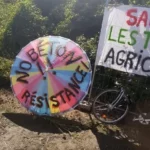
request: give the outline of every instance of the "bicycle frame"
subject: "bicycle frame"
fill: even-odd
[[[111,104],[111,109],[113,109],[120,101],[123,96],[125,96],[125,100],[129,100],[128,99],[125,94],[125,91],[122,87],[118,96]]]

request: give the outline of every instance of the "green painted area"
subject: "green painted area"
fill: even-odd
[[[111,26],[110,29],[109,38],[108,39],[109,41],[113,41],[116,42],[116,40],[112,38],[112,36],[113,26]]]
[[[119,34],[118,39],[118,43],[125,44],[125,40],[126,36],[124,34],[127,34],[125,32],[129,31],[126,29],[121,28]],[[123,32],[124,32],[125,33],[123,33]]]
[[[145,44],[144,45],[144,49],[147,49],[150,41],[150,31],[145,31],[144,33],[146,36]]]
[[[137,30],[131,30],[131,31],[127,29],[123,28],[118,29],[118,31],[116,31],[115,26],[111,26],[110,29],[110,30],[108,34],[108,41],[116,42],[123,45],[126,44],[130,45],[131,46],[136,46],[137,42],[141,42],[140,43],[144,42],[143,49],[147,49],[149,45],[150,41],[150,31],[144,31],[143,35],[142,33],[141,35],[138,31],[138,27]],[[116,32],[118,32],[118,36],[117,34]],[[136,40],[141,40],[139,41]]]
[[[132,41],[127,43],[132,46],[137,44],[135,43],[137,42],[135,37],[134,36],[135,34],[138,35],[138,31],[134,30],[130,33],[131,40]]]

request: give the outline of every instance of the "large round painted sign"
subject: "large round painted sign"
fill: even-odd
[[[23,106],[33,113],[39,115],[50,115],[50,116],[55,114],[62,113],[71,109],[78,105],[84,98],[87,94],[91,81],[91,67],[90,62],[85,52],[81,49],[79,45],[69,39],[58,36],[49,36],[45,37],[39,38],[31,42],[21,50],[19,54],[17,55],[13,65],[12,64],[11,77],[12,88],[16,97]]]

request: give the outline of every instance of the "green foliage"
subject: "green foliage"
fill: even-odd
[[[68,28],[68,25],[71,24],[71,21],[76,15],[73,11],[74,6],[76,2],[76,0],[71,0],[73,1],[67,0],[66,0],[66,4],[64,8],[64,17],[65,17],[63,21],[60,21],[60,22],[55,29],[54,34],[59,35],[65,35],[63,36],[67,35],[65,36],[69,35],[69,34],[71,30],[72,29]]]
[[[10,73],[10,67],[12,63],[12,61],[11,60],[0,57],[0,63],[1,61],[0,70],[0,76],[7,77],[9,77]]]
[[[87,38],[83,35],[82,35],[78,37],[77,36],[76,42],[85,50],[87,54],[90,59],[92,65],[92,69],[94,67],[95,59],[97,50],[98,40],[98,35],[94,36],[96,37],[91,38]]]
[[[13,5],[9,3],[7,4],[2,1],[4,0],[1,0],[0,3],[0,41],[2,41],[4,33],[6,32],[9,25],[13,19],[16,14],[17,14],[19,7],[19,5],[17,5],[19,4]],[[2,42],[0,42],[1,46],[2,44]]]
[[[130,5],[131,4],[144,6],[149,7],[150,5],[150,0],[129,0]]]
[[[10,73],[10,67],[12,63],[10,60],[14,59],[17,54],[21,49],[23,47],[32,40],[33,40],[41,36],[50,35],[59,35],[64,36],[76,41],[86,52],[91,61],[93,70],[94,66],[100,31],[103,17],[104,7],[106,0],[0,0],[0,64],[0,77],[8,78]],[[116,81],[120,83],[125,86],[131,95],[136,95],[135,99],[142,93],[142,95],[149,97],[149,84],[150,82],[148,78],[142,77],[137,76],[133,77],[132,84],[129,86],[126,81],[130,78],[125,73],[119,72],[106,68],[102,67],[98,67],[97,69],[93,91],[94,93],[96,88],[98,92],[102,89],[110,88],[115,86]],[[125,4],[130,4],[146,6],[150,6],[150,0],[116,0],[117,3],[123,2]],[[111,2],[114,3],[114,1]]]
[[[83,1],[77,0],[76,4],[74,6],[74,12],[76,15],[72,19],[70,24],[69,27],[71,29],[70,36],[73,39],[77,39],[75,38],[81,35],[84,34],[84,36],[88,38],[95,37],[95,35],[97,35],[100,30],[102,21],[104,6],[104,1],[96,0],[81,0]]]
[[[4,4],[0,6],[5,8],[1,9],[1,14],[5,14],[0,18],[5,22],[3,23],[2,21],[0,26],[3,27],[0,32],[0,52],[1,56],[4,56],[8,58],[14,58],[16,54],[20,51],[20,49],[30,41],[34,39],[44,35],[47,33],[46,30],[45,25],[47,18],[42,16],[41,13],[40,9],[39,9],[35,6],[31,0],[27,0],[21,1],[17,0],[15,4],[6,3]]]
[[[9,58],[13,59],[23,46],[24,46],[29,42],[41,36],[53,34],[54,35],[59,35],[64,36],[70,38],[74,40],[79,36],[83,34],[88,38],[94,37],[100,30],[102,20],[103,10],[103,2],[96,0],[91,1],[91,0],[84,1],[74,0],[42,0],[44,1],[38,0],[17,0],[9,1],[11,0],[3,1],[5,0],[0,0],[1,5],[0,6],[0,14],[2,14],[0,17],[0,55]]]

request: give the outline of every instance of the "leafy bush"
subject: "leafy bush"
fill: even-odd
[[[10,73],[10,69],[12,62],[11,60],[0,57],[0,63],[1,61],[0,68],[0,76],[7,77],[9,77]]]
[[[29,42],[41,36],[50,35],[61,35],[76,41],[86,52],[91,61],[92,69],[94,69],[94,66],[100,31],[103,15],[104,10],[105,0],[41,0],[0,0],[0,64],[0,77],[9,79],[9,73],[12,62],[18,52]],[[97,67],[93,89],[93,93],[99,92],[103,89],[110,88],[115,86],[116,81],[122,84],[129,92],[136,99],[142,97],[142,95],[149,98],[149,86],[150,82],[149,78],[142,77],[136,76],[132,77],[132,84],[128,86],[127,82],[129,78],[127,74],[125,73],[102,67]],[[150,5],[150,0],[122,0],[123,3],[128,4],[128,3],[138,5]],[[116,0],[115,2],[120,2],[122,1]]]
[[[0,87],[6,84],[9,84],[10,68],[11,70],[12,61],[11,60],[0,57]]]
[[[6,58],[14,58],[17,53],[19,52],[22,47],[26,45],[29,41],[34,40],[34,39],[47,34],[45,26],[47,18],[42,16],[41,13],[40,9],[36,8],[36,7],[31,0],[26,0],[22,1],[16,0],[15,4],[0,2],[2,3],[0,11],[1,11],[0,14],[2,14],[1,19],[4,20],[0,23],[0,27],[2,27],[0,30],[0,55],[5,57]]]

